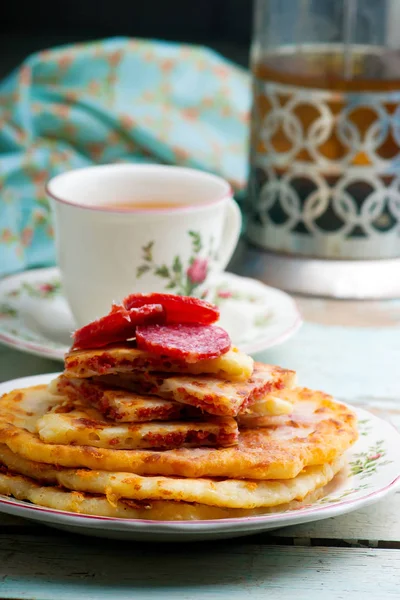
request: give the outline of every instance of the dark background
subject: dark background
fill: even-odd
[[[247,65],[252,21],[252,0],[68,0],[64,2],[57,0],[0,0],[0,78],[21,63],[26,56],[33,52],[61,44],[117,36],[154,38],[208,45],[227,57],[243,65]]]

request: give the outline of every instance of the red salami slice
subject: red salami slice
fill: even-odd
[[[227,332],[221,328],[216,326],[190,325],[177,324],[173,325],[158,325],[138,326],[136,333],[136,339],[138,348],[158,355],[163,355],[181,359],[189,363],[195,362],[199,360],[215,358],[227,352],[231,346],[231,341]]]
[[[166,312],[166,324],[199,324],[208,325],[217,321],[220,315],[219,310],[215,305],[200,299],[186,296],[179,296],[171,294],[155,293],[149,294],[132,294],[123,300],[123,304],[128,309],[135,307],[140,307],[149,304],[161,304],[164,308]]]
[[[165,312],[162,306],[158,304],[148,304],[148,305],[128,310],[120,305],[113,305],[109,314],[101,318],[90,323],[74,332],[73,337],[73,349],[84,349],[101,347],[110,344],[127,340],[135,336],[137,325],[156,323],[161,323],[165,321]]]

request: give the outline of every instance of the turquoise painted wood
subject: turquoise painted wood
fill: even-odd
[[[360,539],[364,545],[400,548],[400,490],[383,501],[343,516],[285,528],[273,532],[273,537],[284,538],[291,538],[295,540],[300,540],[304,543],[307,539],[311,544],[311,540],[345,540],[349,543],[356,544]]]
[[[260,354],[262,360],[297,370],[300,384],[313,388],[325,390],[338,398],[350,401],[372,398],[392,398],[400,402],[400,380],[399,376],[400,360],[400,327],[374,328],[355,328],[332,326],[328,327],[320,324],[305,323],[296,336],[284,344]]]
[[[0,591],[2,598],[35,598],[43,600],[99,600],[106,598],[117,600],[173,600],[250,599],[309,600],[323,593],[325,598],[355,600],[370,598],[399,598],[399,562],[398,551],[351,548],[335,548],[281,547],[247,543],[201,544],[193,546],[167,546],[134,548],[132,544],[117,544],[95,540],[60,539],[46,536],[46,538],[6,538],[2,540],[2,553],[5,558],[0,566],[2,580]]]

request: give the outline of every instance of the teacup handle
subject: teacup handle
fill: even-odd
[[[241,212],[238,205],[233,198],[230,197],[226,210],[224,229],[221,242],[219,259],[218,260],[218,267],[220,271],[224,270],[229,262],[236,248],[241,233],[242,219]]]

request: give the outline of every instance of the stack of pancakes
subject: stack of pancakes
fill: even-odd
[[[355,418],[350,410],[323,393],[295,387],[295,372],[257,362],[234,348],[218,358],[189,363],[182,359],[154,355],[125,343],[100,349],[71,351],[66,357],[64,373],[49,385],[12,391],[0,399],[0,493],[51,508],[104,516],[162,520],[213,519],[252,515],[292,508],[305,501],[309,502],[321,496],[324,488],[344,465],[344,453],[357,438]]]

